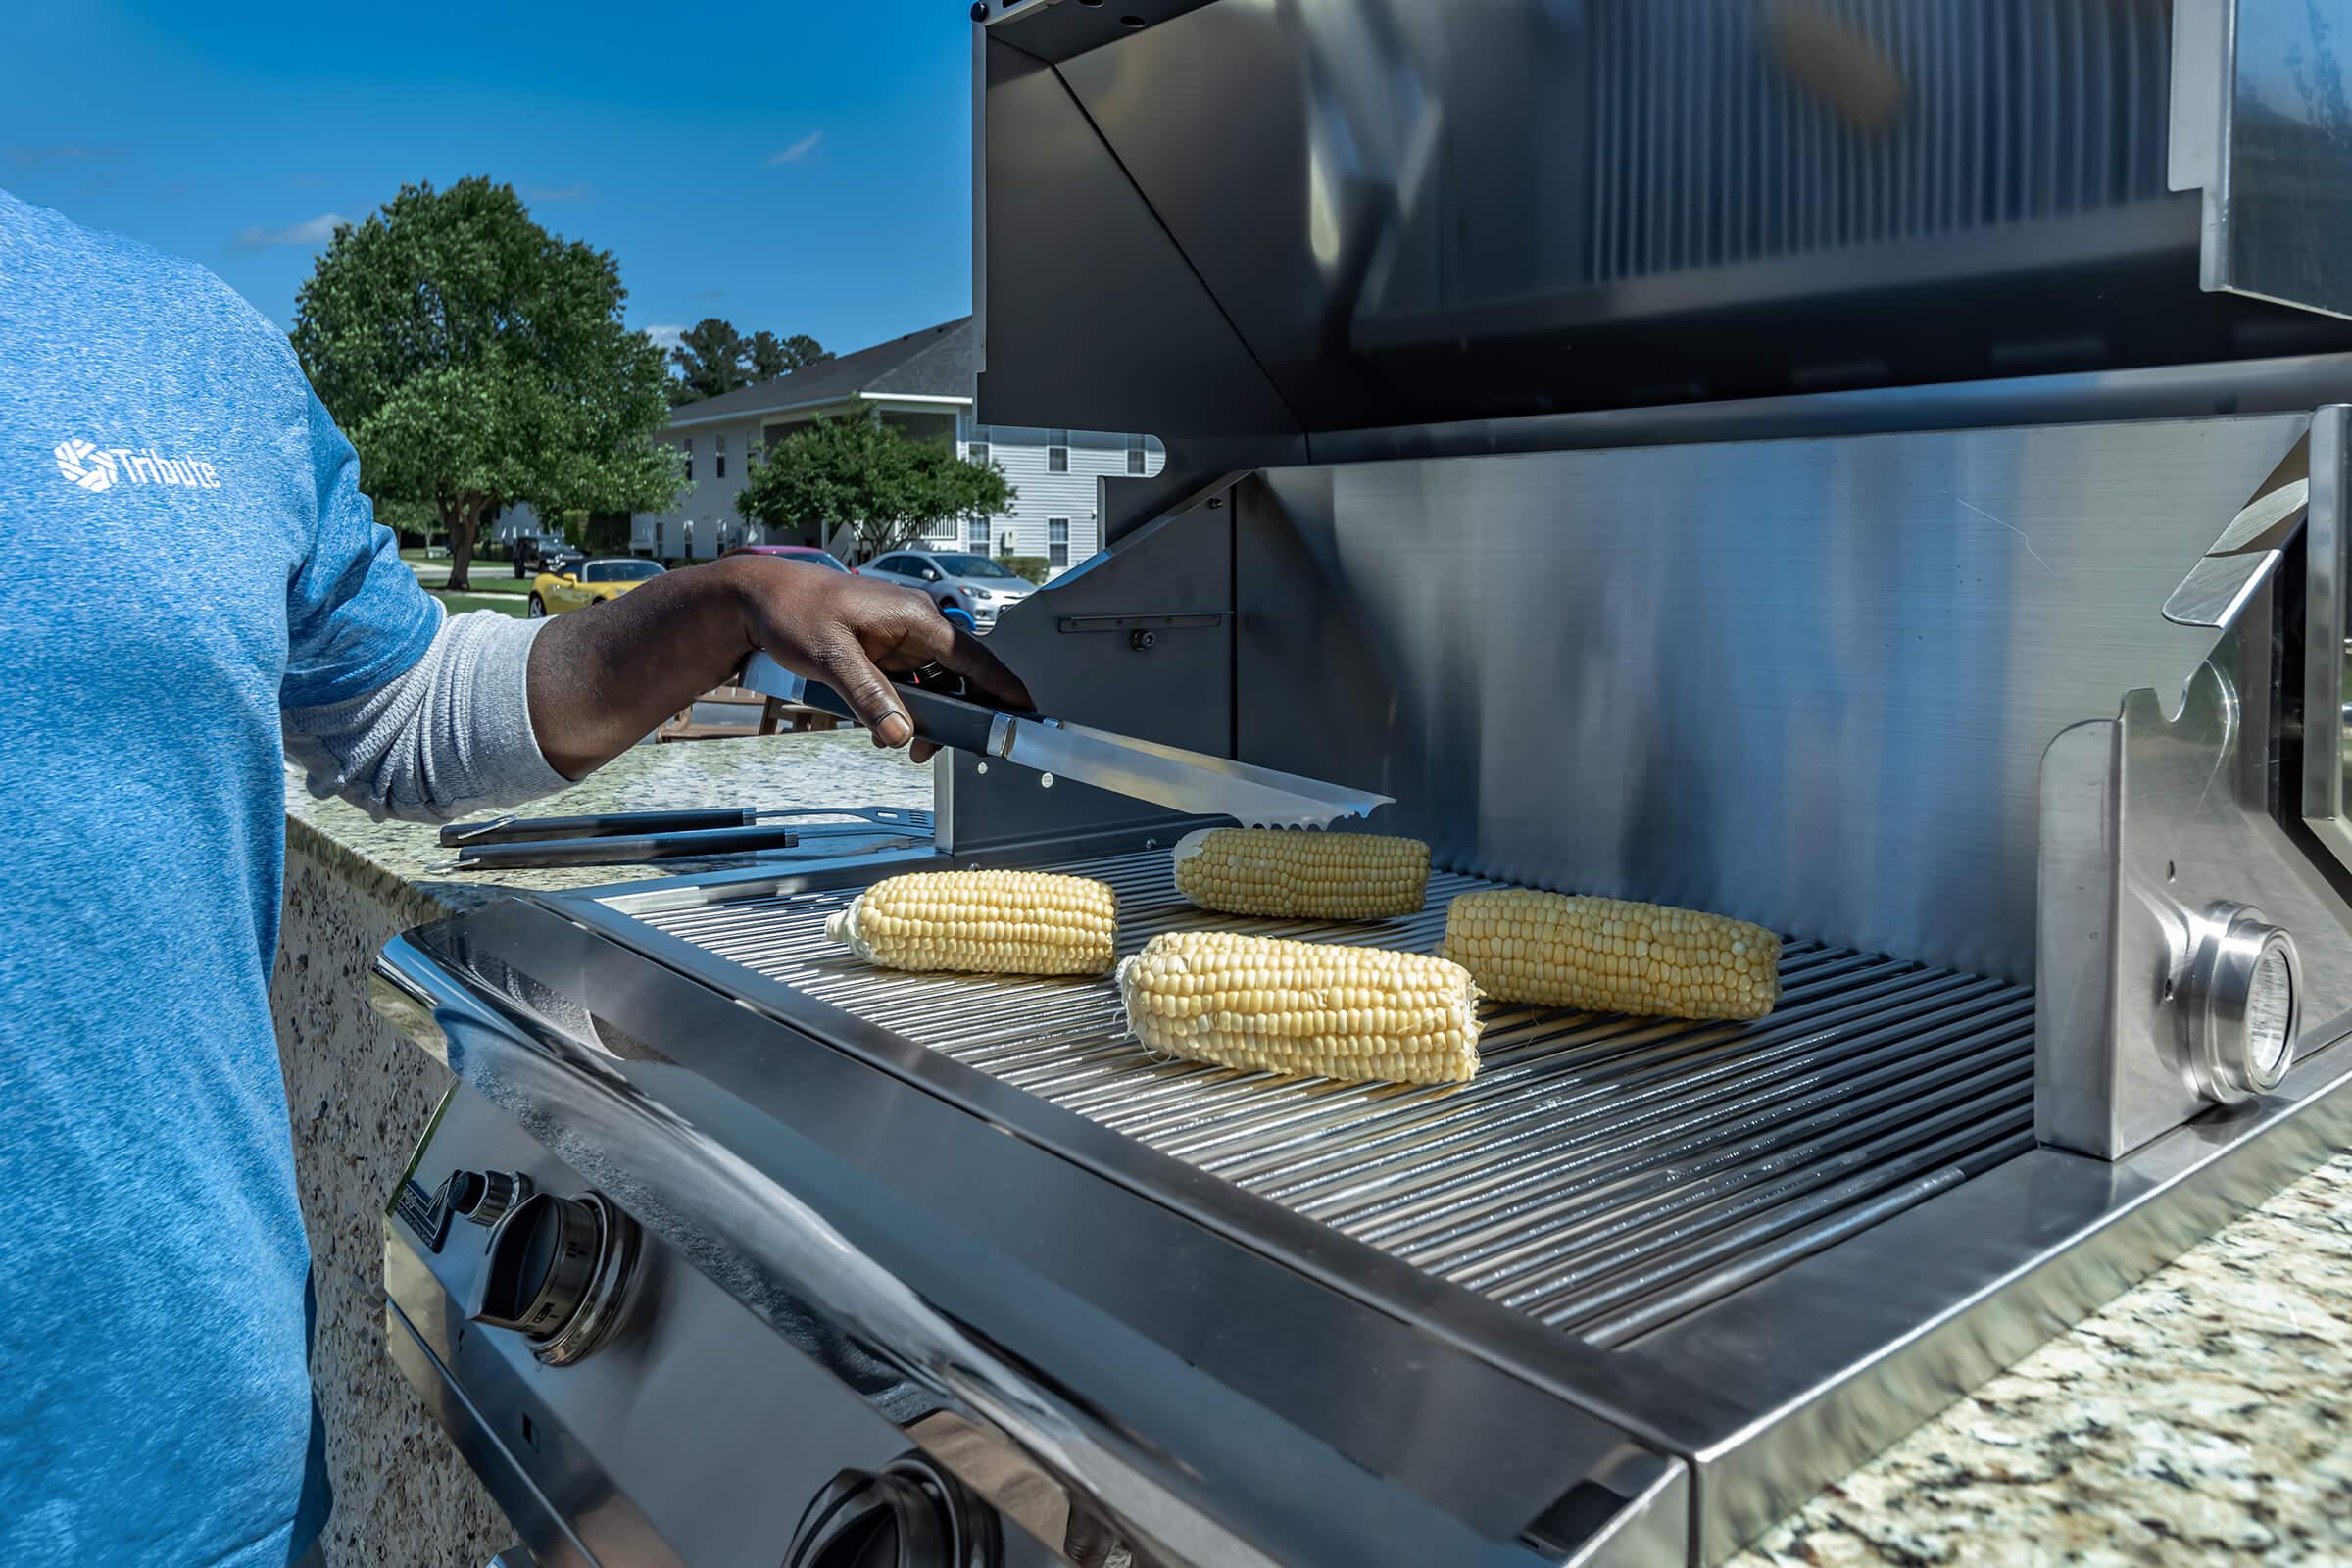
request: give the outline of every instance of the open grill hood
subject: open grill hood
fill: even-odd
[[[978,415],[989,423],[1137,429],[1160,435],[1179,473],[1339,457],[1333,434],[1578,412],[2215,362],[2352,347],[2352,327],[2271,300],[2352,314],[2352,283],[2309,261],[2352,229],[2352,146],[2328,134],[2333,108],[2314,71],[2328,49],[2298,9],[2150,0],[1870,0],[1832,7],[1814,0],[993,0],[979,63],[978,290],[984,350]]]

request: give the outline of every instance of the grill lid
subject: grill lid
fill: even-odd
[[[1311,460],[1321,432],[1814,391],[2247,358],[2352,345],[2344,323],[2207,287],[2352,309],[2352,268],[2312,265],[2352,235],[2352,112],[2325,93],[2271,90],[2344,52],[2294,8],[2254,8],[2236,21],[2237,53],[2182,46],[2206,100],[2235,58],[2249,98],[2175,118],[2175,7],[2156,0],[1516,0],[1312,5],[1290,0],[1130,0],[1118,7],[1000,0],[983,33],[978,279],[986,421],[1151,430],[1200,469]],[[2233,267],[2200,279],[2200,196],[2235,174]],[[2265,270],[2268,256],[2305,258],[2284,275]],[[2182,11],[2184,29],[2207,25],[2208,5]],[[2261,182],[2230,166],[2259,152]]]

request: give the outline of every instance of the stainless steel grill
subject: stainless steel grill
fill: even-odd
[[[1430,841],[1438,862],[1526,884],[1745,914],[1851,946],[1791,939],[1783,1006],[1752,1024],[1491,1007],[1475,1082],[1438,1087],[1297,1080],[1153,1057],[1102,982],[906,975],[874,970],[824,940],[824,921],[874,877],[915,865],[1053,864],[1106,879],[1128,950],[1185,926],[1430,950],[1469,874],[1441,875],[1415,916],[1372,927],[1241,920],[1192,910],[1170,886],[1167,845],[1206,819],[974,752],[937,763],[932,845],[771,860],[497,905],[419,929],[386,949],[379,1005],[459,1076],[387,1226],[388,1344],[546,1562],[821,1565],[1710,1563],[2352,1134],[2344,584],[2352,580],[2352,44],[2323,8],[2231,0],[994,0],[976,8],[976,418],[1150,431],[1166,447],[1161,471],[1099,497],[1106,550],[998,620],[989,642],[1044,714],[1395,797],[1368,825]],[[529,1179],[535,1199],[487,1232],[459,1200]],[[486,1282],[541,1273],[529,1313],[487,1306]],[[712,1488],[739,1452],[761,1454],[761,1485]]]
[[[1130,1037],[1108,982],[884,973],[855,960],[823,936],[825,917],[852,895],[843,891],[754,898],[641,916],[650,925],[1007,1082],[1598,1345],[1623,1344],[2033,1147],[2033,1000],[2030,990],[1975,975],[1797,940],[1784,950],[1784,1004],[1759,1023],[1702,1023],[1490,1006],[1481,1076],[1470,1085],[1418,1087],[1291,1079],[1156,1057]],[[1303,939],[1434,950],[1449,899],[1489,882],[1441,872],[1418,915],[1368,927],[1207,916],[1175,894],[1164,852],[1058,866],[1113,883],[1122,899],[1121,953],[1165,930],[1211,926]]]

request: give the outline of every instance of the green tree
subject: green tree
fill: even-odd
[[[755,333],[745,347],[753,382],[764,382],[835,357],[812,337],[806,334],[796,334],[782,338],[769,331],[762,330]]]
[[[794,529],[822,545],[838,527],[851,528],[860,562],[908,543],[943,522],[1004,510],[1016,495],[998,467],[962,459],[945,442],[912,440],[873,415],[836,421],[823,417],[776,442],[751,463],[735,507],[747,520],[774,528]]]
[[[679,372],[669,391],[673,406],[718,396],[749,384],[751,377],[745,366],[750,345],[729,321],[716,318],[706,318],[680,334],[679,344],[670,351],[670,361]]]
[[[512,187],[472,176],[439,192],[428,184],[408,185],[364,223],[340,225],[298,294],[293,345],[322,402],[355,444],[368,492],[382,503],[429,506],[451,541],[451,589],[464,589],[483,514],[516,501],[528,501],[547,517],[581,509],[659,511],[672,505],[682,482],[676,453],[654,437],[667,422],[662,351],[621,322],[625,294],[612,254],[554,237],[533,220]]]
[[[579,542],[589,554],[599,556],[629,554],[633,519],[628,512],[587,512]]]

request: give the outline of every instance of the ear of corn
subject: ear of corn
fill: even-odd
[[[1423,955],[1212,932],[1162,933],[1118,966],[1118,987],[1134,1034],[1152,1051],[1229,1066],[1348,1079],[1432,1083],[1469,1080],[1478,1069],[1477,990],[1461,966]]]
[[[1174,846],[1173,868],[1177,891],[1198,907],[1246,915],[1338,919],[1390,918],[1419,911],[1426,897],[1431,853],[1426,842],[1402,837],[1295,829],[1212,828],[1188,833]]]
[[[1015,870],[986,869],[906,873],[877,882],[827,920],[827,934],[867,961],[891,968],[1038,975],[1100,974],[1111,968],[1116,923],[1116,894],[1108,884],[1087,878]]]
[[[1749,1019],[1766,1015],[1779,999],[1779,937],[1763,927],[1723,916],[1641,903],[1512,889],[1467,893],[1451,901],[1441,955],[1464,966],[1486,994],[1497,1000],[1619,1012],[1709,1019]]]

